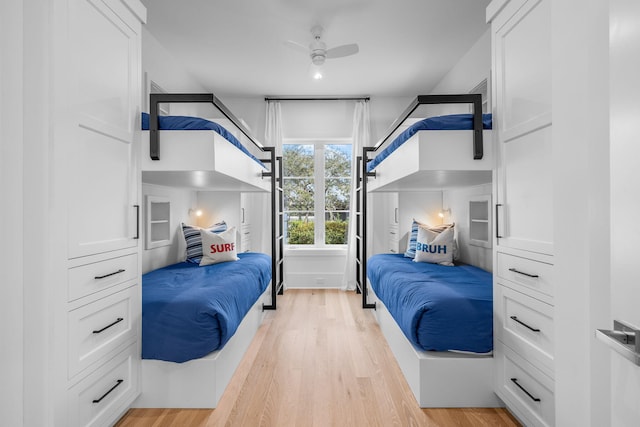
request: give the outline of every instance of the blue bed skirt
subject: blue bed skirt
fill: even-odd
[[[372,171],[376,167],[392,153],[409,139],[417,132],[423,130],[469,130],[473,129],[473,114],[454,114],[452,115],[430,117],[417,122],[408,128],[399,135],[384,149],[371,160],[367,164],[367,170]],[[483,114],[483,129],[492,129],[492,114]]]
[[[428,263],[416,262],[400,254],[377,254],[367,260],[367,276],[376,295],[384,304],[409,341],[419,349],[427,351],[460,351],[478,353],[487,353],[493,350],[493,319],[492,274],[471,265],[444,266]]]
[[[158,126],[159,130],[210,130],[216,132],[259,164],[266,168],[264,164],[260,160],[250,153],[246,147],[232,134],[225,128],[217,123],[202,118],[186,116],[158,116]],[[142,112],[141,125],[142,130],[149,130],[149,121],[150,117],[148,113]]]
[[[247,252],[238,255],[240,260],[204,266],[186,262],[175,264],[142,275],[142,358],[176,362],[184,362],[202,357],[223,347],[233,335],[246,314],[268,287],[271,277],[271,257],[262,253]]]

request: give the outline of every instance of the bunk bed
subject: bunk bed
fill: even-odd
[[[141,171],[143,183],[200,190],[269,192],[271,209],[271,255],[255,252],[236,253],[234,244],[222,244],[218,247],[230,252],[222,261],[208,259],[206,236],[235,236],[235,229],[215,227],[209,230],[182,224],[186,248],[184,261],[148,272],[142,276],[142,393],[134,407],[215,408],[222,394],[260,325],[266,310],[276,310],[277,296],[283,293],[282,182],[282,161],[273,147],[264,147],[251,134],[244,124],[231,113],[221,101],[212,94],[150,94],[150,114],[141,116],[143,132]],[[212,120],[183,116],[159,116],[159,103],[212,103],[221,116]]]
[[[357,180],[356,231],[357,292],[362,293],[362,308],[372,310],[404,374],[407,381],[421,407],[493,407],[502,405],[493,392],[492,356],[492,275],[476,267],[455,262],[431,263],[416,262],[402,254],[368,254],[368,192],[420,191],[491,183],[493,173],[493,158],[491,132],[491,115],[482,115],[481,96],[477,94],[459,95],[419,95],[393,123],[383,138],[374,147],[364,147],[358,162]],[[425,110],[433,111],[433,104],[467,104],[473,107],[472,113],[430,117],[424,115]],[[435,233],[443,232],[445,226]]]

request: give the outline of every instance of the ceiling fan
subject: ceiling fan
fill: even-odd
[[[286,43],[290,46],[309,55],[313,65],[318,66],[323,65],[326,59],[338,58],[353,55],[359,52],[358,44],[355,43],[342,45],[327,49],[326,44],[321,40],[323,29],[320,25],[316,25],[310,29],[314,40],[308,45],[308,47],[296,42],[288,40]]]

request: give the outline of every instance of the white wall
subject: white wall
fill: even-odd
[[[23,32],[23,8],[21,0],[9,0],[0,4],[0,88],[2,95],[0,99],[0,193],[3,197],[2,209],[0,209],[0,238],[4,243],[0,249],[0,266],[3,284],[0,288],[0,339],[2,343],[0,347],[0,374],[4,383],[0,390],[0,412],[6,425],[22,425],[24,412],[23,401],[24,390],[23,381],[23,338],[24,334],[23,309],[24,300],[23,263],[25,259],[23,251],[23,147],[23,100],[22,96],[23,80],[22,36]]]
[[[53,404],[50,394],[51,385],[49,364],[53,356],[52,332],[54,321],[49,310],[51,293],[62,285],[47,275],[51,261],[48,257],[52,230],[48,223],[50,210],[53,204],[49,197],[49,119],[51,66],[48,41],[50,35],[51,5],[45,0],[9,0],[0,2],[0,165],[0,193],[3,197],[0,212],[0,237],[3,243],[0,256],[1,281],[0,288],[0,372],[3,382],[0,392],[0,410],[3,425],[52,425]]]
[[[430,93],[437,94],[445,94],[468,93],[483,80],[490,78],[491,60],[491,33],[489,28],[476,42],[470,49],[443,78],[434,88]]]
[[[289,249],[285,251],[284,278],[287,289],[298,288],[340,288],[342,285],[342,280],[345,269],[346,255],[346,250],[299,249]]]
[[[181,93],[207,93],[208,91],[187,72],[181,65],[180,61],[176,60],[143,25],[142,34],[142,44],[143,98],[142,107],[144,111],[149,111],[148,98],[149,82],[152,80],[162,87],[166,92]],[[195,115],[210,118],[215,108],[207,104],[170,104],[170,113],[176,115]]]
[[[610,354],[603,344],[596,341],[594,328],[612,328],[609,318],[610,253],[609,172],[609,80],[608,75],[609,51],[608,4],[597,0],[564,0],[551,2],[553,134],[553,171],[554,194],[553,201],[554,237],[555,329],[555,367],[556,425],[604,426],[612,425],[611,416],[609,373]],[[629,405],[637,407],[637,400]]]
[[[400,253],[404,253],[406,250],[412,223],[414,218],[418,221],[430,225],[437,225],[448,222],[449,218],[440,218],[438,214],[442,208],[442,191],[426,191],[424,192],[400,192],[398,197],[399,207],[399,221]]]
[[[351,137],[352,132],[353,108],[353,101],[317,101],[313,102],[293,101],[283,101],[282,105],[285,137],[293,138],[322,137],[338,138],[343,137]],[[370,101],[371,137],[371,145],[375,144],[383,135],[392,123],[416,96],[410,97],[372,97]],[[237,117],[242,119],[247,123],[258,140],[264,143],[266,104],[263,97],[234,97],[226,95],[219,98]],[[290,119],[285,119],[286,114]]]

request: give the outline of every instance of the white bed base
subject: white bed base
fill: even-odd
[[[222,349],[214,352],[200,359],[193,360],[183,363],[178,363],[155,360],[142,360],[141,378],[142,386],[142,393],[131,407],[138,408],[215,408],[237,367],[242,359],[262,322],[264,315],[262,308],[263,302],[270,303],[271,299],[271,286],[265,292],[256,302],[245,316],[235,333]]]
[[[141,158],[142,182],[157,185],[202,189],[214,188],[220,191],[270,191],[270,179],[262,177],[262,172],[267,170],[217,133],[210,130],[193,130],[187,131],[167,130],[159,132],[160,160],[151,160],[149,153],[149,131],[142,131]],[[269,157],[268,153],[264,153],[264,158]]]
[[[483,130],[483,158],[479,160],[473,160],[473,130],[424,130],[418,132],[398,148],[375,168],[376,177],[368,180],[367,185],[368,191],[393,191],[424,190],[425,186],[433,188],[458,187],[487,183],[491,182],[494,164],[492,130]]]
[[[451,352],[442,352],[422,351],[415,348],[405,336],[387,309],[383,302],[379,300],[368,282],[368,301],[376,304],[376,309],[372,311],[418,403],[421,408],[472,407],[501,407],[505,406],[493,391],[493,370],[494,362],[492,356],[477,355]]]

